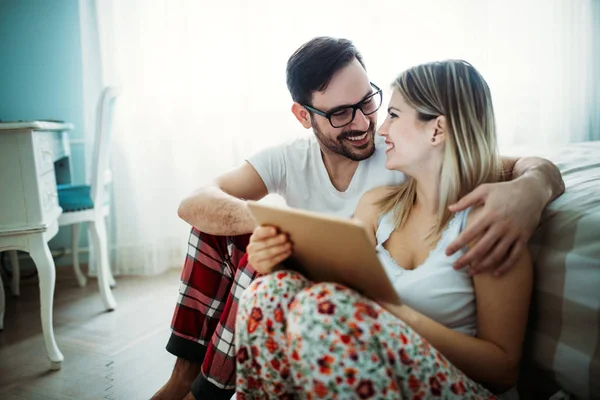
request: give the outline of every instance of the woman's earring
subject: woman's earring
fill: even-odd
[[[432,137],[431,142],[435,142],[435,137],[436,136]]]

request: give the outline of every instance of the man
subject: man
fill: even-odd
[[[184,266],[179,300],[172,322],[173,332],[166,349],[178,357],[172,376],[164,387],[155,395],[155,399],[210,399],[229,398],[235,388],[234,325],[237,303],[243,291],[257,275],[244,256],[249,235],[257,225],[246,205],[246,200],[260,200],[269,193],[281,193],[289,206],[350,217],[362,193],[376,186],[402,183],[404,177],[401,173],[385,170],[385,146],[375,135],[377,110],[382,104],[381,90],[368,79],[361,56],[349,40],[320,37],[307,42],[292,55],[287,64],[287,84],[293,100],[292,112],[305,129],[313,129],[314,137],[301,139],[265,150],[248,159],[241,167],[217,178],[215,184],[199,189],[181,203],[178,215],[193,226],[188,256]],[[548,161],[534,158],[502,159],[512,181],[483,185],[459,201],[450,211],[457,211],[478,203],[484,204],[481,216],[471,229],[465,231],[446,251],[452,253],[463,247],[479,234],[483,238],[459,260],[455,267],[470,265],[473,272],[493,267],[498,274],[509,268],[537,226],[543,208],[564,190],[558,169]],[[500,259],[508,248],[512,249],[507,259]]]

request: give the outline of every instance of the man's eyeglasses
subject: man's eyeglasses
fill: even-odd
[[[373,83],[370,83],[375,90],[374,92],[360,102],[354,105],[336,108],[326,113],[313,107],[306,105],[302,105],[307,109],[319,115],[328,119],[331,125],[335,128],[340,128],[350,124],[354,119],[356,115],[356,112],[359,108],[365,116],[375,113],[380,107],[382,103],[382,91],[378,86]]]

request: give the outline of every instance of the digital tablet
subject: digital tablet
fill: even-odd
[[[280,231],[288,233],[293,244],[293,256],[285,262],[285,266],[297,270],[311,280],[317,282],[336,282],[347,286],[372,299],[399,304],[399,299],[378,258],[374,245],[370,240],[366,229],[359,221],[329,216],[324,214],[300,210],[275,207],[249,201],[247,205],[259,224],[277,227]]]

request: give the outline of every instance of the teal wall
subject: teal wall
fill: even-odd
[[[46,119],[64,120],[73,123],[76,128],[70,133],[73,141],[71,162],[74,183],[85,183],[84,132],[84,103],[82,53],[79,0],[0,0],[0,118],[4,121]],[[55,250],[70,247],[70,229],[62,228],[51,242],[50,247]],[[57,258],[57,265],[70,264],[70,257]],[[87,246],[87,235],[82,235],[81,246]]]

